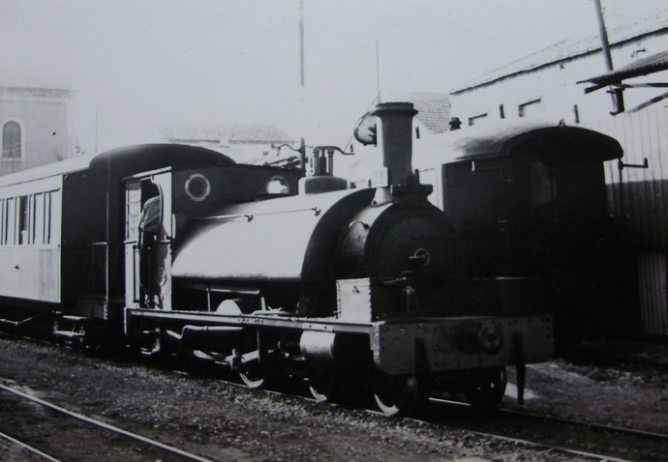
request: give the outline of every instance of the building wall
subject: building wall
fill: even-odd
[[[510,77],[479,87],[451,94],[451,115],[461,118],[463,131],[471,124],[498,123],[502,117],[508,119],[526,117],[557,121],[563,120],[568,124],[579,124],[607,134],[617,139],[624,149],[624,168],[620,171],[618,162],[607,162],[606,177],[610,192],[611,208],[623,224],[637,263],[636,280],[641,335],[668,337],[668,259],[668,136],[668,98],[639,111],[632,111],[639,105],[666,92],[666,88],[645,89],[633,88],[624,90],[625,113],[610,115],[614,107],[610,96],[604,88],[586,95],[583,90],[592,84],[577,84],[577,82],[606,73],[604,57],[600,51]],[[612,48],[613,68],[618,69],[638,59],[668,50],[668,32],[630,41]],[[629,84],[640,82],[668,82],[668,70],[658,73],[623,81]],[[646,158],[648,162],[647,168],[640,168]]]
[[[11,173],[38,166],[63,160],[73,155],[68,124],[68,103],[73,93],[65,90],[29,89],[5,87],[0,87],[0,145],[2,140],[2,129],[8,121],[16,121],[21,127],[22,150],[20,159],[0,157],[0,175]]]
[[[668,226],[668,109],[665,104],[659,104],[641,111],[597,120],[586,126],[605,133],[617,139],[624,149],[623,170],[616,162],[606,165],[606,175],[611,194],[613,209],[623,225],[636,254],[638,279],[641,331],[643,335],[668,337],[668,286],[667,282]]]
[[[254,162],[269,156],[275,152],[271,147],[272,143],[281,144],[283,142],[259,141],[236,141],[230,140],[229,145],[229,156],[237,162],[242,163]],[[291,146],[298,147],[296,143],[291,143]]]
[[[206,140],[195,140],[167,139],[169,143],[184,144],[198,146],[213,150],[221,153],[229,157],[238,163],[261,163],[264,158],[269,159],[270,156],[275,155],[276,151],[272,148],[272,144],[279,145],[287,142],[285,141],[250,141],[246,140],[240,141],[223,139],[218,141]],[[287,143],[294,147],[298,147],[297,142],[291,141]]]
[[[450,95],[452,106],[450,115],[459,117],[463,121],[462,129],[468,125],[492,122],[502,118],[514,119],[523,116],[558,121],[562,119],[568,124],[577,124],[609,116],[613,108],[611,96],[603,89],[585,95],[584,90],[591,84],[577,84],[578,81],[604,74],[607,68],[601,51],[546,66],[532,71],[512,76],[475,88],[455,92]],[[612,60],[615,68],[620,68],[629,64],[636,60],[668,49],[668,33],[663,33],[627,42],[612,48]],[[653,97],[665,92],[666,88],[660,89],[627,89],[624,93],[625,107],[629,110]],[[668,71],[641,78],[629,80],[626,84],[637,81],[668,82]],[[647,51],[640,53],[636,52],[642,49]],[[501,115],[501,106],[503,106],[503,118]],[[487,117],[478,117],[486,113]]]

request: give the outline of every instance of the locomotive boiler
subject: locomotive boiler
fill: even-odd
[[[418,309],[416,304],[429,311],[449,309],[444,301],[430,296],[437,291],[441,295],[454,276],[453,244],[446,216],[424,199],[431,189],[414,181],[410,167],[390,165],[387,173],[391,179],[383,188],[347,189],[347,182],[334,182],[330,172],[301,179],[302,193],[288,198],[228,205],[216,210],[215,214],[197,219],[198,225],[174,252],[175,256],[172,271],[175,285],[185,290],[194,285],[237,287],[242,291],[255,290],[260,300],[238,299],[240,312],[249,313],[266,306],[302,316],[319,317],[335,316],[337,312],[337,282],[363,278],[370,284],[386,287],[388,292],[397,292],[383,303],[373,307],[366,320],[386,319],[389,315]],[[378,109],[378,114],[390,114],[404,118],[403,126],[388,128],[386,157],[410,157],[410,147],[401,146],[394,138],[407,136],[401,130],[410,130],[411,111],[399,106]],[[410,296],[404,301],[401,294],[410,292]]]

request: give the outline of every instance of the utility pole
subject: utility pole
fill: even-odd
[[[613,66],[610,48],[600,0],[594,0],[599,27],[599,31],[602,44],[602,49],[606,64],[606,68],[608,72],[613,71]],[[612,88],[608,91],[612,94],[613,110],[612,114],[615,115],[624,112],[625,108],[624,109],[623,88]]]
[[[303,88],[305,84],[304,56],[304,0],[300,0],[299,4],[300,12],[300,19],[299,23],[300,35],[300,72],[301,84]]]
[[[97,155],[98,151],[98,147],[99,129],[99,105],[96,105],[95,112],[95,152]]]
[[[377,82],[377,103],[380,104],[381,102],[381,97],[380,76],[380,64],[379,47],[379,43],[380,42],[376,41],[376,60]]]

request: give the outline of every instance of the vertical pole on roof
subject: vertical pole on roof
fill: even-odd
[[[377,82],[377,104],[381,104],[380,76],[380,66],[379,47],[379,43],[380,42],[376,41],[376,60]]]
[[[304,0],[300,0],[299,4],[300,12],[300,19],[299,23],[300,35],[300,72],[301,84],[303,88],[305,84],[304,55]]]
[[[99,126],[99,106],[96,105],[95,112],[95,153],[99,152],[98,151],[98,138],[99,132],[98,134]]]
[[[606,64],[607,71],[613,71],[613,66],[611,54],[606,27],[605,25],[601,3],[601,0],[594,0],[599,27],[599,31],[602,44],[602,49]],[[612,88],[610,92],[612,96],[613,104],[613,110],[612,114],[615,115],[625,111],[624,110],[623,89],[619,88]]]
[[[105,275],[105,313],[107,312],[110,302],[110,278],[111,274],[110,269],[110,254],[111,256],[110,247],[111,243],[110,241],[111,235],[110,230],[111,206],[110,202],[111,194],[111,160],[110,156],[107,156],[106,163],[106,223],[105,230],[106,234],[105,238],[106,242],[105,249],[105,267],[104,271]],[[106,320],[106,313],[104,317]]]
[[[602,48],[604,55],[606,66],[607,71],[612,71],[613,67],[607,32],[605,24],[600,0],[594,0],[596,8],[597,17],[599,26],[599,31],[602,44]]]

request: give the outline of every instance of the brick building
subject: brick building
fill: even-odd
[[[62,89],[34,88],[0,86],[0,141],[2,145],[2,154],[0,158],[0,175],[3,175],[38,166],[55,162],[71,157],[74,153],[69,126],[69,103],[75,92]]]

